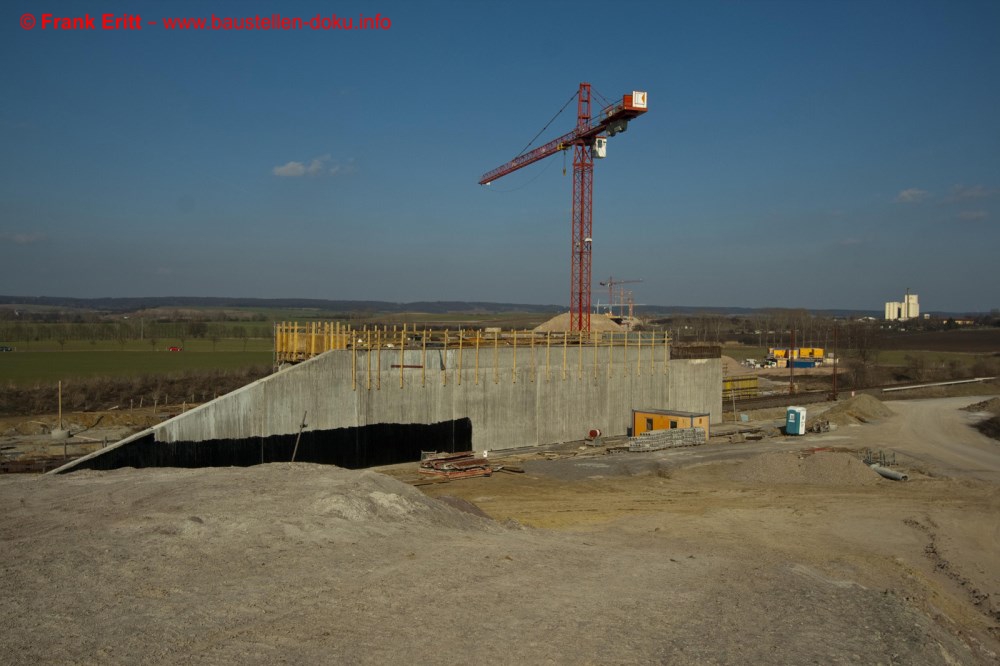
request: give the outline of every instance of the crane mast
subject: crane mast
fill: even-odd
[[[591,85],[585,82],[580,84],[577,99],[577,122],[574,130],[529,152],[520,155],[483,175],[478,184],[487,185],[497,179],[558,152],[573,148],[573,185],[571,223],[571,277],[570,302],[572,331],[589,331],[591,308],[592,229],[593,171],[595,155],[603,157],[605,137],[601,136],[605,131],[612,136],[627,129],[628,121],[647,111],[647,93],[637,91],[624,95],[621,102],[611,103],[593,117],[591,110]]]
[[[571,331],[589,331],[591,310],[592,224],[593,165],[592,146],[578,141],[574,146],[573,173],[573,200],[571,217],[572,233],[571,258],[571,288],[570,295]],[[590,84],[583,83],[580,88],[578,102],[577,131],[584,131],[590,124]]]

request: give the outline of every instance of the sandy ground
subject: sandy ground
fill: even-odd
[[[96,412],[65,412],[61,422],[57,414],[38,415],[33,417],[15,416],[0,417],[0,461],[71,457],[85,455],[158,423],[191,407],[185,404],[177,405]],[[65,430],[70,436],[64,439],[54,439],[51,434],[53,430]]]
[[[59,477],[0,477],[0,627],[6,663],[352,663],[991,664],[1000,661],[1000,446],[969,426],[982,416],[959,410],[976,398],[891,402],[892,417],[826,434],[637,454],[604,455],[597,449],[553,460],[524,453],[517,462],[526,472],[414,488],[392,477],[413,477],[413,465],[363,473],[314,465],[280,464],[241,469],[85,471]],[[866,475],[849,453],[868,447],[891,451],[911,480],[901,483]],[[464,498],[496,519],[481,518],[456,508]]]

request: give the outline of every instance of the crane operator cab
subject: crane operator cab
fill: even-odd
[[[602,136],[598,136],[594,138],[592,146],[592,157],[595,159],[601,159],[607,157],[607,137]]]

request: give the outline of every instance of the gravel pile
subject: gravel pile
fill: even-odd
[[[775,452],[763,454],[747,461],[739,466],[732,475],[734,480],[753,483],[822,485],[841,486],[858,486],[873,485],[880,482],[880,476],[852,455],[847,453],[821,452],[808,455]]]
[[[741,375],[751,373],[751,369],[744,366],[738,361],[732,357],[723,355],[722,360],[723,372],[724,376]]]
[[[534,331],[539,332],[558,332],[571,331],[571,313],[567,312],[556,316],[535,328]],[[591,314],[590,321],[590,325],[591,331],[611,332],[624,331],[624,329],[608,317],[598,314]]]
[[[961,409],[971,412],[987,412],[1000,415],[1000,397],[995,397],[990,399],[969,405]]]
[[[846,401],[838,403],[820,416],[825,419],[838,425],[848,425],[854,423],[865,423],[890,416],[895,413],[877,399],[867,394],[860,394]]]

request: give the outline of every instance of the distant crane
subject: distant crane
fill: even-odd
[[[612,275],[607,281],[598,282],[600,286],[607,286],[609,290],[609,313],[614,303],[613,298],[613,289],[615,285],[619,285],[637,283],[641,283],[642,279],[615,280]],[[622,298],[621,298],[623,309],[624,307],[624,291],[620,290]],[[630,308],[630,317],[631,315],[631,306]]]
[[[585,82],[580,84],[577,96],[577,124],[574,130],[535,149],[521,154],[504,164],[483,175],[478,184],[487,185],[497,179],[572,146],[574,151],[571,226],[571,331],[590,331],[591,295],[592,206],[593,192],[593,159],[606,157],[607,137],[602,135],[605,131],[611,136],[627,130],[628,122],[647,111],[647,93],[638,91],[623,95],[622,101],[609,104],[592,119],[591,110],[591,85]]]

